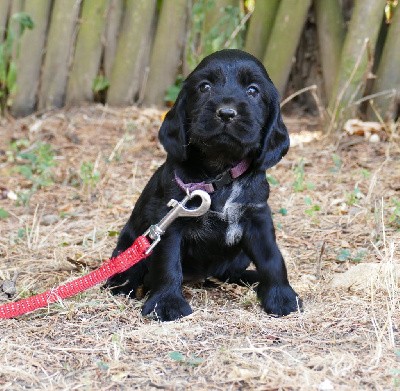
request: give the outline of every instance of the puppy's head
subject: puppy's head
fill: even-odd
[[[206,159],[224,164],[234,163],[246,157],[252,158],[255,166],[266,169],[276,164],[286,153],[289,147],[289,136],[280,114],[278,93],[262,64],[254,57],[240,50],[222,50],[205,58],[188,77],[172,109],[168,112],[160,130],[160,140],[170,157],[175,160],[182,161],[190,158],[191,151],[195,151]]]

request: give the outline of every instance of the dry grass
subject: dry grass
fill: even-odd
[[[344,138],[334,145],[323,140],[293,147],[288,155],[270,174],[279,180],[279,186],[273,186],[270,202],[277,228],[278,241],[286,259],[292,284],[305,301],[305,312],[279,319],[267,316],[260,310],[253,290],[225,284],[212,288],[195,285],[185,286],[184,291],[194,310],[192,315],[180,321],[162,324],[142,318],[140,314],[141,303],[110,295],[97,288],[18,319],[0,321],[0,390],[34,389],[112,389],[270,390],[275,389],[300,390],[388,390],[400,387],[399,290],[400,226],[390,220],[395,211],[394,198],[400,199],[400,155],[399,140],[394,133],[391,141],[373,144],[358,138]],[[28,138],[31,144],[39,140],[50,143],[56,152],[58,165],[54,170],[55,185],[34,192],[29,207],[19,206],[11,199],[1,199],[1,207],[11,213],[7,219],[0,219],[0,280],[11,276],[18,269],[17,291],[20,297],[45,290],[96,267],[109,257],[116,240],[111,234],[121,228],[146,181],[165,156],[155,141],[161,113],[135,109],[115,110],[98,107],[50,113],[38,119],[34,117],[1,124],[0,155],[1,194],[17,193],[31,184],[15,172],[15,166],[6,155],[11,139]],[[356,274],[364,284],[347,284],[337,278],[355,270],[358,264],[380,264],[378,273]],[[100,174],[99,183],[79,183],[79,172],[82,162],[92,162]],[[288,120],[292,133],[307,124]],[[296,169],[301,158],[304,162],[304,182],[299,184],[302,169]],[[344,254],[354,258],[340,261],[337,257]],[[304,186],[304,191],[294,191],[294,184]],[[7,302],[7,297],[0,297],[0,302]]]

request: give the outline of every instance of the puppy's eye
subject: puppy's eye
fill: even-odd
[[[211,85],[207,82],[202,82],[204,83],[200,84],[199,88],[200,92],[205,93],[210,91],[211,89]]]
[[[253,97],[257,96],[259,93],[259,91],[257,87],[253,85],[252,85],[248,87],[246,91],[248,95],[252,96]]]

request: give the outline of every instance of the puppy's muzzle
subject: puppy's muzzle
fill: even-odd
[[[217,110],[217,115],[223,122],[227,123],[237,116],[237,112],[234,108],[230,107],[222,107]]]

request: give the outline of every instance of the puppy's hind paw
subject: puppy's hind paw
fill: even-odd
[[[277,285],[267,288],[261,285],[258,288],[258,297],[260,298],[261,304],[264,310],[269,314],[279,316],[283,316],[287,315],[292,312],[297,312],[303,310],[303,306],[302,301],[290,285]]]
[[[163,295],[159,294],[154,294],[146,301],[142,308],[142,316],[149,316],[157,320],[164,321],[172,321],[189,315],[193,312],[190,306],[187,302],[182,296],[178,296],[174,294]]]

